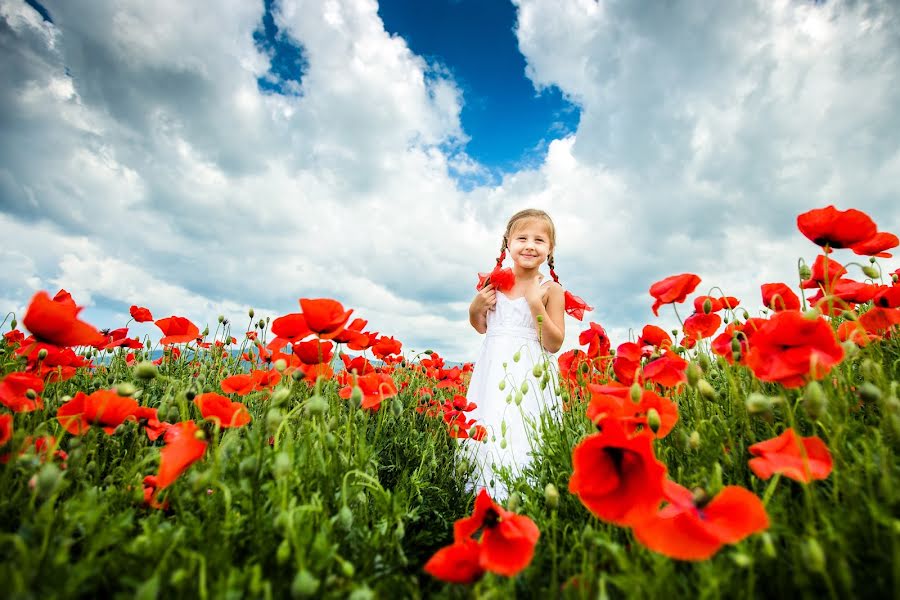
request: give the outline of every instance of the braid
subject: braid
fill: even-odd
[[[555,282],[559,284],[559,279],[554,269],[554,258],[551,253],[548,257],[547,263],[549,267],[551,277]]]
[[[506,235],[504,235],[502,240],[501,251],[496,261],[498,268],[502,263],[507,255],[505,251],[508,244],[508,240]]]

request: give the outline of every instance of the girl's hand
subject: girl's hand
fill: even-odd
[[[523,294],[529,306],[535,309],[538,309],[546,305],[550,286],[540,286],[541,280],[539,276],[538,276],[524,282],[523,289]]]
[[[487,282],[477,293],[473,302],[473,308],[480,313],[485,313],[489,310],[493,310],[496,304],[496,292],[491,284]]]

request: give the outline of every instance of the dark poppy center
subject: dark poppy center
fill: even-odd
[[[498,512],[493,508],[489,508],[486,512],[483,523],[484,527],[489,529],[494,527],[498,525],[500,521],[500,516]]]

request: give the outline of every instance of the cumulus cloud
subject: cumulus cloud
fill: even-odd
[[[411,52],[403,39],[386,33],[374,0],[284,0],[275,3],[274,20],[281,36],[303,51],[303,68],[281,94],[257,83],[271,77],[272,54],[253,40],[263,18],[264,3],[226,0],[211,11],[173,0],[148,4],[139,0],[46,1],[52,24],[20,0],[0,0],[0,137],[0,235],[7,241],[0,257],[5,285],[0,308],[21,311],[36,288],[67,287],[100,326],[118,326],[133,302],[207,323],[220,313],[242,322],[248,306],[272,316],[297,311],[297,297],[331,296],[341,300],[383,333],[395,335],[415,349],[433,348],[456,360],[472,359],[480,340],[466,323],[475,272],[491,266],[508,215],[527,206],[546,208],[560,231],[556,266],[564,284],[598,307],[592,316],[620,339],[651,318],[647,288],[657,278],[689,270],[756,305],[762,280],[794,280],[796,256],[814,254],[792,226],[797,213],[829,202],[868,210],[885,230],[900,230],[891,184],[900,174],[896,105],[900,105],[898,11],[892,2],[726,2],[713,9],[690,2],[639,7],[629,2],[518,0],[516,34],[537,92],[553,85],[582,109],[578,131],[549,142],[543,162],[505,174],[500,182],[477,185],[487,171],[465,154],[464,94],[444,69]],[[574,345],[580,323],[568,320],[568,345]]]

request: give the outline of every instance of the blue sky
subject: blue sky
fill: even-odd
[[[690,1],[659,2],[527,0],[502,1],[220,0],[213,11],[183,0],[0,0],[0,212],[0,311],[20,314],[37,290],[69,289],[87,320],[104,329],[124,326],[130,304],[147,305],[158,318],[177,314],[214,328],[219,314],[244,324],[248,308],[271,318],[298,310],[297,298],[336,297],[378,331],[403,339],[406,349],[434,348],[452,360],[472,359],[482,339],[467,323],[476,273],[492,267],[507,217],[526,206],[547,209],[557,225],[556,266],[564,285],[597,308],[587,318],[605,326],[616,343],[649,322],[669,328],[677,322],[669,310],[653,318],[648,288],[653,282],[679,272],[700,274],[702,291],[718,286],[756,312],[761,283],[796,280],[796,259],[814,260],[816,250],[795,229],[796,214],[827,204],[866,210],[884,231],[900,231],[895,187],[900,175],[900,37],[900,5],[890,0],[789,1],[727,0],[713,10]],[[568,319],[565,348],[573,347],[584,324]],[[152,325],[132,331],[158,336]]]

